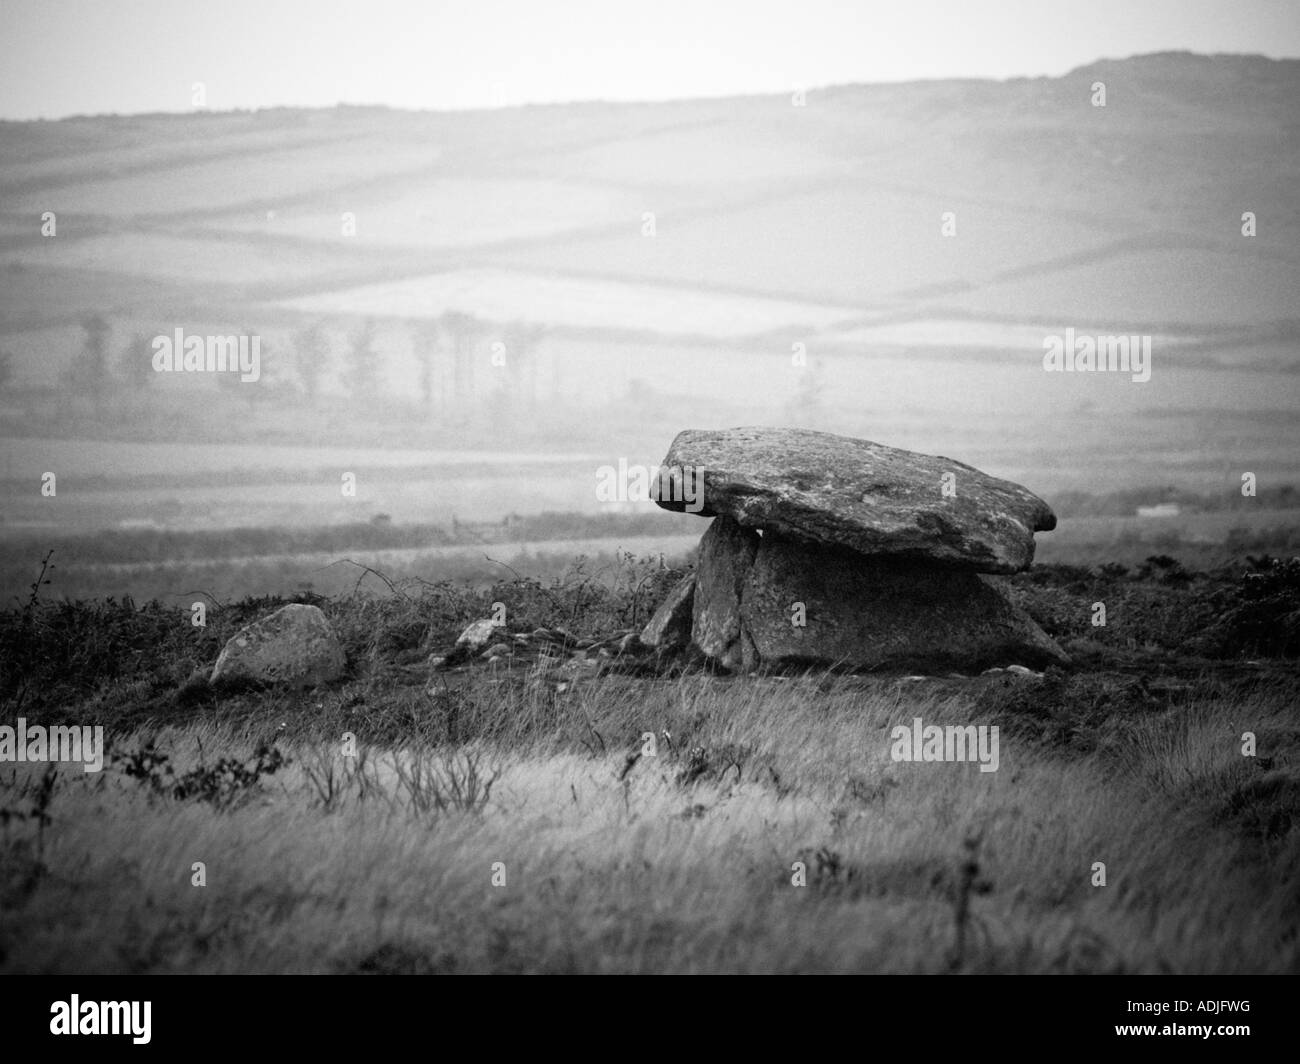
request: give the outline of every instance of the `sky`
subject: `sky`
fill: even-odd
[[[1300,56],[1300,0],[742,0],[115,0],[4,0],[0,17],[0,119],[60,118],[69,115],[193,110],[195,82],[203,84],[204,105],[212,111],[287,106],[324,107],[345,103],[446,110],[588,100],[656,100],[781,92],[837,84],[959,77],[1056,76],[1096,60],[1159,51],[1257,53],[1276,58]]]

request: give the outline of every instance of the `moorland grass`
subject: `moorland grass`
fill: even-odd
[[[212,611],[203,629],[175,610],[126,603],[32,604],[1,618],[3,719],[105,725],[111,753],[103,773],[15,764],[0,766],[0,970],[11,972],[1294,972],[1300,969],[1300,734],[1286,630],[1288,579],[1268,564],[1221,576],[1069,571],[1020,579],[1014,589],[1059,639],[1089,642],[1084,666],[1039,677],[725,676],[689,669],[648,676],[606,675],[561,686],[543,676],[480,665],[453,682],[418,665],[496,601],[507,602],[512,629],[561,624],[582,635],[637,625],[677,575],[651,567],[607,581],[511,582],[482,592],[432,584],[411,595],[321,601],[350,653],[342,682],[313,691],[215,690],[195,679],[237,627],[279,604],[263,599]],[[892,761],[890,729],[912,721],[999,726],[1000,766]],[[1139,641],[1117,625],[1070,635],[1100,592],[1134,623],[1159,610]],[[1261,609],[1275,617],[1267,645],[1258,643]],[[1256,757],[1243,756],[1243,733],[1255,735]]]

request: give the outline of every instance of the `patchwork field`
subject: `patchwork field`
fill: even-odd
[[[686,425],[768,423],[827,429],[960,458],[1051,491],[1169,483],[1216,491],[1228,469],[1253,470],[1269,485],[1295,482],[1300,444],[1300,363],[1293,295],[1300,277],[1291,107],[1296,65],[1229,57],[1147,56],[1047,79],[847,87],[815,91],[798,106],[787,96],[645,105],[593,104],[440,115],[369,108],[90,119],[0,126],[0,378],[0,438],[202,440],[276,449],[298,440],[384,441],[384,447],[610,454],[649,461]],[[191,333],[251,333],[265,338],[266,375],[254,389],[223,391],[207,380],[150,380],[147,340],[180,327]],[[1154,352],[1151,382],[1042,372],[1043,335],[1065,330],[1151,334]],[[201,500],[197,519],[265,520],[269,513],[251,491],[247,499]],[[19,525],[34,519],[22,486],[4,484],[0,512]],[[488,488],[473,512],[520,510],[558,483],[509,503]],[[1093,79],[1104,76],[1121,102],[1101,110],[1086,104]],[[57,236],[42,231],[44,211],[57,217]],[[1245,210],[1256,216],[1254,236],[1242,235]]]
[[[502,270],[476,270],[443,273],[287,300],[283,305],[297,311],[402,318],[438,318],[453,309],[494,321],[524,320],[547,323],[560,328],[726,337],[748,336],[780,329],[801,328],[819,330],[863,315],[853,307],[819,306],[793,302],[574,277],[560,278]]]

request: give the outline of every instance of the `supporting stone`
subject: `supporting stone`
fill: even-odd
[[[741,632],[740,608],[742,587],[757,552],[760,538],[756,532],[743,528],[731,518],[721,517],[712,523],[701,539],[693,605],[692,642],[707,656],[721,662],[726,660],[734,644],[738,643]]]
[[[897,668],[918,671],[979,670],[992,665],[1020,664],[1038,668],[1069,662],[1067,657],[1030,617],[1013,604],[991,579],[978,574],[885,557],[867,557],[841,547],[816,544],[767,531],[741,589],[740,619],[764,665],[834,664],[849,669]]]
[[[647,646],[663,650],[675,649],[690,644],[696,579],[693,573],[684,577],[674,587],[641,632],[640,641]]]

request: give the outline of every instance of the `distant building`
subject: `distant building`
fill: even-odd
[[[1163,518],[1180,516],[1181,507],[1176,503],[1163,503],[1151,506],[1138,506],[1135,515],[1139,518]]]

